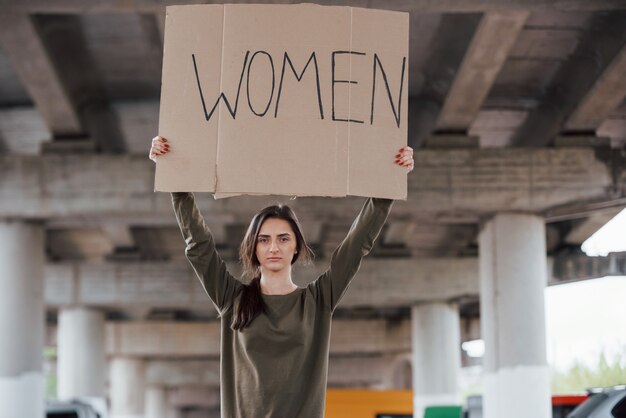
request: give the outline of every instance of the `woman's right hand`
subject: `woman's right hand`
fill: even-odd
[[[167,143],[167,139],[160,136],[157,136],[152,139],[152,143],[151,148],[149,153],[149,157],[152,161],[157,162],[157,157],[166,154],[169,150],[169,144]]]

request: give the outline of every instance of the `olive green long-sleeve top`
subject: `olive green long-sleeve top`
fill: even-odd
[[[261,295],[268,308],[267,314],[260,314],[243,331],[235,331],[230,328],[238,298],[238,288],[244,285],[231,275],[216,250],[214,240],[197,207],[192,193],[173,193],[172,198],[176,217],[186,243],[186,255],[207,293],[221,315],[221,355],[220,370],[221,418],[320,418],[324,416],[331,324],[333,312],[359,268],[363,257],[369,253],[386,220],[393,200],[368,198],[346,237],[332,255],[329,268],[313,282],[286,295]]]

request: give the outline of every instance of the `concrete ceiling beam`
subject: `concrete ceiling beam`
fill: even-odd
[[[589,148],[560,148],[556,149],[488,149],[420,150],[415,153],[415,169],[409,176],[408,202],[396,202],[391,217],[399,219],[429,215],[434,218],[454,216],[461,223],[478,222],[481,216],[500,211],[530,211],[540,213],[554,208],[593,202],[610,201],[626,197],[626,172],[615,177],[608,160]],[[154,193],[154,164],[144,156],[68,155],[21,156],[0,156],[0,218],[49,218],[143,216],[172,216],[170,195],[165,193]],[[361,206],[364,198],[351,197],[342,199],[312,198],[284,199],[298,214],[301,222],[316,221],[351,222]],[[258,209],[277,199],[273,197],[248,197],[215,200],[204,197],[198,199],[199,206],[211,218],[229,216],[235,221],[246,225]]]
[[[169,399],[172,406],[180,407],[199,406],[210,408],[219,405],[219,360],[197,360],[183,361],[161,360],[149,360],[146,365],[146,384],[171,388]],[[396,354],[371,356],[356,355],[337,357],[331,355],[329,359],[328,380],[329,387],[382,387],[385,377],[392,372],[390,368]],[[409,347],[406,354],[410,355]]]
[[[616,206],[616,208],[611,208],[604,210],[600,210],[577,222],[564,238],[564,242],[570,245],[580,245],[589,238],[603,226],[624,209]]]
[[[162,45],[163,45],[164,42],[165,32],[166,14],[164,12],[160,11],[156,13],[154,13],[154,18],[156,22],[159,37]]]
[[[583,280],[590,280],[610,276],[626,276],[626,252],[610,253],[605,257],[589,257],[582,253],[573,253],[566,251],[564,253],[556,254],[553,258],[551,271],[553,279],[550,281],[554,284],[560,284]]]
[[[46,302],[49,307],[59,307],[76,304],[113,310],[144,307],[191,310],[215,312],[214,308],[187,262],[145,262],[141,263],[121,262],[94,264],[51,264],[46,267]],[[478,264],[476,259],[379,259],[369,258],[361,267],[359,275],[351,285],[351,289],[342,300],[342,307],[384,307],[407,306],[420,301],[455,299],[467,295],[478,295]],[[312,266],[296,266],[294,281],[301,286],[305,286],[319,276],[328,266],[324,259]],[[240,266],[234,262],[228,262],[229,270],[239,278]],[[181,254],[184,245],[181,239]]]
[[[38,15],[36,19],[36,25],[39,32],[46,43],[46,47],[67,91],[86,132],[102,151],[113,153],[119,153],[125,151],[125,143],[118,119],[109,102],[103,75],[88,44],[81,18],[76,15],[58,15],[52,16]],[[155,23],[153,32],[157,32]]]
[[[408,144],[414,148],[423,147],[424,143],[431,135],[435,129],[444,102],[472,38],[480,22],[480,16],[476,14],[465,15],[461,14],[442,15],[431,42],[428,58],[424,63],[424,67],[420,69],[421,82],[419,91],[409,99],[409,109]]]
[[[109,322],[106,326],[106,351],[108,356],[135,356],[164,359],[193,358],[202,358],[216,360],[219,364],[220,344],[220,321],[202,322],[150,322]],[[334,319],[330,347],[331,356],[367,355],[386,354],[410,351],[410,320],[390,321],[378,319],[372,320],[358,320]],[[188,381],[182,381],[178,384],[189,383]]]
[[[44,120],[49,130],[56,136],[72,136],[80,134],[82,130],[78,115],[68,92],[65,88],[51,60],[32,20],[27,14],[3,10],[0,13],[0,46],[10,62]]]
[[[120,222],[116,222],[108,221],[109,222],[104,222],[101,226],[102,231],[107,235],[111,242],[114,247],[133,247],[135,244],[133,237],[129,228],[128,224]]]
[[[219,386],[197,384],[195,383],[191,385],[178,386],[172,387],[168,392],[168,403],[171,407],[179,409],[188,408],[196,408],[215,409],[218,411],[212,415],[200,415],[203,417],[219,417],[220,393]],[[215,365],[202,362],[198,362],[196,366],[202,370],[213,370]],[[166,378],[161,380],[164,386],[170,386],[166,383],[170,381]],[[151,363],[148,363],[147,369],[150,370]],[[150,382],[149,377],[146,381]]]
[[[146,367],[145,376],[147,385],[154,385],[170,387],[206,386],[205,399],[208,398],[212,400],[210,396],[206,396],[210,392],[209,386],[218,389],[217,398],[216,400],[219,405],[220,360],[217,358],[212,360],[158,359],[153,359],[147,362]],[[178,398],[176,403],[178,406],[191,405],[202,405],[186,396]]]
[[[626,10],[626,2],[622,0],[571,0],[565,1],[543,0],[521,0],[504,2],[500,0],[398,0],[391,2],[384,0],[374,0],[367,2],[360,0],[327,1],[327,4],[397,10],[411,12],[426,12],[473,13],[487,11],[523,10],[538,11],[566,11],[570,12],[581,11],[612,10]],[[174,0],[92,0],[88,2],[81,0],[56,0],[52,2],[48,0],[5,0],[3,6],[31,13],[58,13],[71,14],[94,13],[143,13],[158,12],[168,5],[181,4]],[[281,4],[291,4],[290,0],[271,0],[264,3]],[[205,4],[204,0],[189,0],[186,4]]]
[[[593,86],[578,105],[576,109],[566,123],[566,130],[571,131],[580,131],[595,132],[602,122],[608,118],[611,112],[619,106],[626,96],[626,43],[605,70],[596,81]]]
[[[146,262],[140,263],[125,262],[119,263],[84,264],[50,264],[45,269],[46,284],[45,293],[46,304],[50,308],[58,308],[69,305],[85,305],[107,310],[142,309],[156,309],[195,310],[215,314],[215,309],[203,290],[199,281],[186,262]],[[383,259],[369,257],[363,264],[357,276],[341,302],[341,308],[367,307],[372,308],[405,307],[421,302],[457,300],[469,296],[477,296],[479,292],[478,258],[449,258],[415,259],[405,258]],[[626,275],[626,253],[613,253],[605,257],[588,257],[581,253],[564,253],[548,259],[548,276],[550,285],[611,275]],[[327,262],[321,261],[312,266],[303,267],[296,265],[295,282],[301,286],[306,286],[327,268]],[[240,269],[236,263],[227,263],[231,272],[237,277]]]
[[[103,262],[106,258],[114,250],[114,245],[111,239],[99,228],[82,228],[77,230],[59,229],[53,229],[47,230],[46,237],[46,246],[49,256],[54,260],[87,260],[90,262]]]
[[[589,29],[583,36],[574,52],[561,65],[540,103],[528,116],[525,122],[514,136],[512,142],[513,146],[531,148],[544,147],[551,144],[561,131],[566,128],[566,123],[568,118],[588,93],[594,96],[593,88],[599,78],[606,68],[610,68],[610,64],[618,55],[626,42],[626,13],[600,14],[592,19]],[[618,66],[621,59],[617,58]]]
[[[139,19],[139,23],[146,38],[149,42],[149,47],[155,50],[157,54],[162,54],[163,48],[165,21],[165,13],[148,13],[146,14],[142,14]]]
[[[488,94],[522,29],[530,13],[525,11],[510,11],[508,12],[489,12],[484,14],[474,35],[470,45],[447,95],[437,123],[437,129],[441,131],[455,131],[466,132],[478,114],[481,106]]]

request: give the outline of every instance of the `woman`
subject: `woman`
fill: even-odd
[[[240,248],[245,277],[252,279],[247,285],[232,277],[216,250],[215,243],[190,193],[171,193],[177,220],[186,243],[186,255],[219,313],[221,320],[221,417],[229,418],[319,418],[324,416],[331,322],[334,310],[360,266],[362,258],[368,254],[385,222],[393,200],[369,198],[354,222],[346,238],[332,254],[329,268],[313,282],[301,288],[292,282],[291,267],[297,260],[309,261],[313,254],[305,241],[297,217],[286,205],[270,206],[257,213],[252,220]],[[157,136],[152,141],[150,156],[153,161],[171,151],[166,138]],[[396,154],[395,164],[413,170],[413,150],[405,146]]]

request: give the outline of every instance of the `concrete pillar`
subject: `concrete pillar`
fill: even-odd
[[[509,418],[547,418],[551,417],[549,375],[546,356],[544,290],[547,283],[547,267],[544,220],[536,215],[504,213],[496,216],[484,224],[479,236],[481,319],[481,331],[485,346],[483,362],[483,418],[499,418],[505,416]]]
[[[105,397],[106,365],[105,326],[105,318],[102,312],[79,307],[62,309],[58,318],[58,366],[57,370],[58,382],[58,398],[63,399],[70,399],[80,397]]]
[[[144,418],[145,377],[144,361],[140,359],[123,357],[119,357],[112,360],[111,365],[111,389],[110,393],[111,405],[111,418]]]
[[[427,406],[442,405],[460,405],[461,401],[458,386],[458,379],[460,368],[460,322],[458,309],[455,305],[444,303],[430,303],[411,307],[411,330],[413,373],[414,417],[422,418],[424,410]]]
[[[387,360],[388,366],[383,377],[381,384],[376,388],[384,390],[411,390],[412,386],[412,353],[404,353],[390,356],[389,355]]]
[[[184,415],[181,409],[176,407],[177,408],[170,408],[168,414],[168,418],[183,418]]]
[[[43,272],[44,262],[44,230],[41,224],[13,221],[0,221],[0,417],[40,418],[44,416],[45,384],[43,370],[44,326],[45,321]]]
[[[167,401],[167,392],[165,387],[159,386],[151,386],[147,388],[145,395],[145,418],[168,418],[169,412]]]

